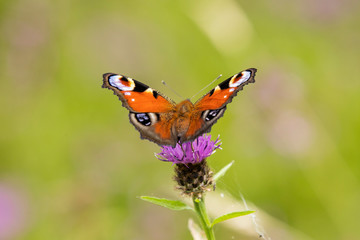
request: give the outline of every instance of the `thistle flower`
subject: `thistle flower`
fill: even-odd
[[[219,137],[214,141],[211,140],[211,135],[203,135],[191,142],[179,143],[174,147],[168,146],[162,146],[160,153],[156,154],[156,156],[159,160],[175,163],[175,175],[174,180],[178,183],[177,189],[181,190],[183,194],[195,197],[201,197],[203,193],[212,189],[213,181],[212,179],[213,173],[207,164],[206,158],[216,152],[216,149],[221,149]]]
[[[192,164],[199,163],[216,152],[216,149],[221,149],[221,143],[219,137],[214,141],[211,140],[211,135],[204,134],[191,142],[180,143],[182,144],[177,143],[175,147],[169,146],[162,146],[160,153],[156,154],[157,158],[162,161],[172,162],[176,164],[187,164],[191,163]]]

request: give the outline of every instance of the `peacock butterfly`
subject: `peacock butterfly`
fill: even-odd
[[[246,70],[242,71],[227,79],[218,85],[194,104],[188,99],[177,104],[173,101],[146,85],[129,77],[112,73],[107,73],[103,75],[103,83],[102,87],[110,89],[117,95],[122,102],[122,105],[130,111],[129,115],[130,121],[140,133],[141,137],[149,140],[161,145],[170,145],[174,146],[179,142],[184,142],[196,139],[200,135],[204,133],[209,132],[212,126],[219,118],[223,116],[227,104],[231,102],[233,97],[247,84],[255,82],[255,74],[257,70],[254,67]]]

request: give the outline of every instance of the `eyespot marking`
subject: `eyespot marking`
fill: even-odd
[[[151,120],[150,116],[146,113],[137,113],[136,115],[135,113],[135,117],[137,121],[137,122],[145,126],[150,126],[151,124]]]
[[[151,126],[156,123],[159,119],[159,116],[155,113],[130,113],[130,119],[131,121],[137,128],[144,129]]]
[[[222,113],[223,113],[224,108],[220,108],[222,109],[208,110],[204,111],[202,114],[202,118],[207,122],[212,120]]]
[[[110,85],[120,90],[121,91],[130,91],[134,89],[135,87],[135,83],[131,78],[127,78],[123,76],[119,75],[111,75],[108,80]]]
[[[229,87],[236,87],[240,86],[240,85],[248,80],[251,76],[251,71],[246,71],[248,70],[244,71],[234,76],[229,82]]]

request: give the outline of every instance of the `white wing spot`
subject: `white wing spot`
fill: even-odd
[[[125,92],[124,95],[131,96],[131,92]]]
[[[225,95],[224,98],[227,98],[227,95]]]
[[[151,93],[153,93],[153,89],[149,88],[148,89],[147,88],[145,92],[153,94]]]
[[[136,100],[133,98],[130,100],[133,102]]]
[[[230,93],[234,91],[235,89],[234,88],[230,88],[229,91]]]

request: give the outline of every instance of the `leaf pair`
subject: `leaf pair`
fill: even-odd
[[[152,197],[148,196],[140,196],[141,199],[152,203],[169,209],[177,211],[184,210],[193,210],[193,208],[182,202],[177,200],[171,200],[163,198]],[[242,211],[229,213],[221,216],[217,218],[211,223],[211,227],[212,227],[216,224],[223,221],[241,216],[247,215],[255,212],[256,211],[246,210],[247,211]]]
[[[194,210],[193,208],[181,201],[175,200],[171,200],[163,198],[160,198],[148,196],[141,196],[140,199],[141,199],[166,208],[177,211],[184,210]],[[210,226],[211,228],[216,224],[224,221],[230,219],[250,214],[255,212],[256,211],[247,210],[246,211],[242,211],[229,213],[221,216],[214,219]],[[227,165],[214,175],[213,180],[216,181],[220,178],[225,175],[225,174],[230,168],[234,162],[233,160],[232,162]]]

